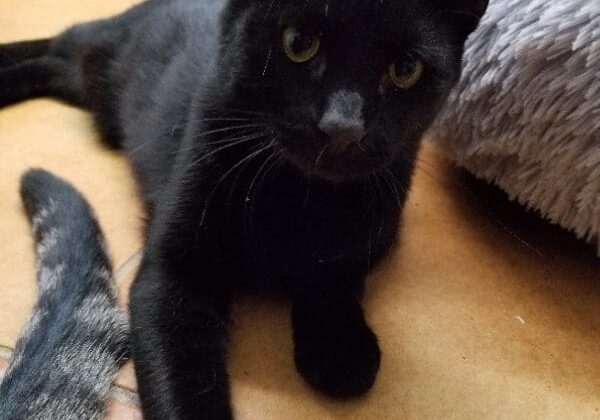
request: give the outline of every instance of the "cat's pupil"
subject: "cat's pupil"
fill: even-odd
[[[415,59],[407,57],[396,63],[397,72],[399,76],[409,76],[415,73],[417,67],[417,63]]]
[[[306,34],[302,33],[298,31],[291,31],[288,35],[288,44],[291,48],[294,53],[298,54],[308,50],[311,48],[313,41],[312,37]]]

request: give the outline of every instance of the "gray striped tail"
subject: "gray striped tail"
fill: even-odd
[[[111,268],[104,246],[104,238],[89,206],[80,194],[69,184],[42,170],[31,170],[22,177],[21,195],[35,235],[37,259],[38,299],[31,316],[16,345],[0,388],[0,420],[71,420],[100,419],[104,417],[106,401],[114,377],[127,352],[127,324],[124,314],[118,310]]]

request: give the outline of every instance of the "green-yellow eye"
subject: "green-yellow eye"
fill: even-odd
[[[424,64],[420,59],[407,56],[405,59],[392,63],[389,68],[388,73],[389,77],[394,85],[398,88],[404,90],[408,90],[418,83],[424,72]]]
[[[315,57],[319,50],[320,46],[320,39],[315,36],[301,32],[296,27],[289,26],[284,30],[282,38],[283,49],[290,60],[296,63],[304,63],[309,61]]]

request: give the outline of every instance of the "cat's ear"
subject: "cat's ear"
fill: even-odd
[[[455,28],[458,35],[466,39],[467,36],[477,28],[480,20],[487,10],[489,0],[431,0],[433,1],[445,20]]]

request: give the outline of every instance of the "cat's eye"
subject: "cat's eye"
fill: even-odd
[[[423,75],[424,71],[424,65],[421,60],[407,55],[404,59],[396,61],[389,66],[388,75],[393,84],[398,88],[404,90],[408,90],[417,84]]]
[[[304,63],[309,61],[315,57],[319,50],[320,46],[320,39],[316,36],[302,32],[295,27],[289,26],[283,31],[282,42],[284,51],[290,60],[296,63]]]

